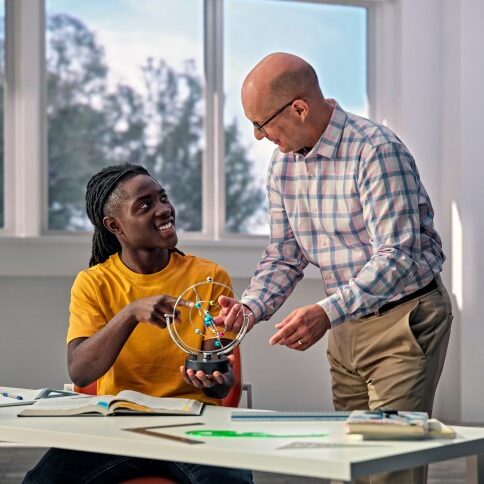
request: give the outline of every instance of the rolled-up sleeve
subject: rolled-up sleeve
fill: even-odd
[[[268,174],[267,183],[267,189],[270,220],[270,242],[266,248],[248,287],[242,296],[242,302],[252,310],[257,321],[261,319],[269,319],[290,295],[298,282],[303,277],[304,269],[308,263],[296,240],[285,209],[282,195],[278,186],[278,181],[274,173],[274,163],[272,163]]]

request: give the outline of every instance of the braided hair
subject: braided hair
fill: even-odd
[[[105,227],[103,221],[107,206],[115,203],[112,199],[110,200],[112,194],[121,183],[133,177],[141,174],[151,176],[149,172],[142,166],[127,163],[125,164],[108,166],[92,177],[87,184],[86,197],[86,211],[89,219],[94,226],[94,230],[91,257],[89,263],[90,267],[103,262],[111,256],[121,250],[121,246],[116,236]],[[178,249],[173,250],[183,255]]]
[[[103,221],[105,214],[105,210],[108,200],[111,195],[121,182],[126,180],[139,174],[144,174],[150,176],[147,170],[141,166],[128,164],[108,166],[92,177],[87,184],[86,197],[86,211],[89,219],[93,225],[94,229],[91,258],[90,257],[89,267],[103,262],[121,249],[120,243],[114,234],[109,231],[104,225]]]

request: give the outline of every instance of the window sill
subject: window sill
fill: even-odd
[[[36,277],[73,277],[80,271],[87,267],[91,249],[91,236],[87,234],[76,235],[52,235],[36,237],[0,237],[0,277],[11,276]],[[195,239],[188,237],[184,238],[182,233],[178,247],[185,252],[215,261],[227,270],[232,278],[250,278],[253,273],[267,243],[267,237],[243,237],[216,241]],[[306,277],[313,279],[320,279],[319,271],[314,268],[306,270]]]

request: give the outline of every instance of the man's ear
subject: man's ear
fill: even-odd
[[[305,120],[308,115],[309,106],[307,101],[303,99],[298,99],[294,101],[293,106],[297,114],[303,122]]]
[[[121,228],[115,218],[111,216],[105,216],[103,219],[103,223],[104,225],[107,229],[108,230],[115,235],[120,235],[122,232]]]

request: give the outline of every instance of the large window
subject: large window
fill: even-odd
[[[145,165],[162,183],[177,208],[179,229],[199,232],[202,228],[202,162],[204,147],[203,18],[203,2],[199,0],[185,0],[176,3],[171,0],[130,1],[106,0],[101,1],[48,0],[46,12],[46,62],[48,77],[48,228],[60,230],[80,230],[90,228],[84,210],[84,193],[87,180],[104,166],[126,162]]]
[[[226,231],[231,232],[244,232],[252,234],[268,234],[267,218],[265,211],[265,178],[268,164],[275,147],[269,140],[255,141],[252,125],[244,116],[240,101],[240,86],[245,76],[256,63],[271,52],[289,52],[306,59],[316,70],[325,97],[336,98],[343,108],[361,115],[368,115],[367,85],[367,8],[359,7],[296,1],[250,0],[230,0],[225,3],[224,35],[225,39],[224,62],[224,73],[226,97],[225,110],[226,151]],[[237,187],[237,181],[245,177],[244,188],[240,189],[238,202],[229,196]],[[250,214],[244,221],[236,218],[241,212]],[[252,171],[247,170],[248,164]]]
[[[8,84],[6,103],[6,164],[4,168],[3,128],[4,28],[0,32],[0,192],[0,226],[2,234],[30,238],[58,234],[63,242],[69,232],[87,232],[92,228],[85,214],[85,189],[88,178],[107,165],[127,162],[143,164],[163,183],[178,212],[178,226],[187,240],[237,239],[268,234],[265,185],[266,170],[274,148],[270,141],[255,141],[251,123],[245,118],[240,101],[240,87],[249,70],[269,52],[288,51],[307,59],[316,69],[325,96],[336,98],[345,109],[367,115],[367,18],[377,6],[369,0],[320,1],[312,0],[102,0],[14,0],[6,2],[6,13],[0,0],[0,17],[9,19],[7,60]],[[9,192],[4,196],[4,184]]]

